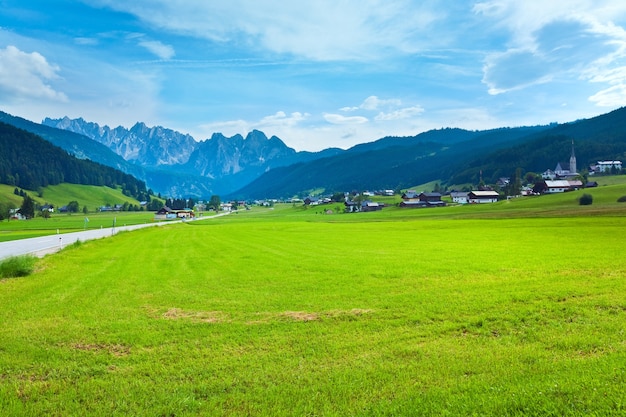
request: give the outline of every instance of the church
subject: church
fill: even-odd
[[[559,161],[554,171],[549,169],[542,174],[542,178],[551,180],[572,178],[578,176],[576,158],[574,150],[574,143],[572,140],[571,154],[569,162],[567,169],[563,168],[564,163],[562,165]]]

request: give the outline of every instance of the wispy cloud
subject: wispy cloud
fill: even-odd
[[[67,96],[62,92],[55,90],[49,83],[60,78],[58,73],[61,69],[57,66],[49,63],[44,56],[37,52],[26,53],[13,46],[9,45],[4,49],[0,49],[0,90],[3,94],[5,100],[16,101],[27,99],[40,98],[54,101],[63,102],[67,101]]]
[[[626,58],[626,34],[623,29],[611,23],[609,18],[626,14],[626,4],[606,1],[589,1],[577,0],[570,3],[533,1],[521,2],[501,0],[477,3],[474,7],[474,12],[493,21],[495,26],[508,31],[510,35],[509,49],[489,53],[485,59],[483,83],[487,85],[489,94],[496,95],[558,80],[575,78],[582,79],[598,79],[605,72],[614,73],[615,68],[621,66]],[[590,100],[598,103],[605,102],[600,92]],[[611,96],[617,90],[613,85]],[[626,82],[626,78],[621,78],[618,82]]]
[[[353,124],[363,124],[369,122],[368,118],[361,116],[342,116],[344,115],[326,113],[323,116],[326,121],[332,124],[340,125]]]
[[[173,47],[169,45],[166,45],[158,41],[143,40],[138,42],[138,45],[146,49],[158,57],[163,60],[169,60],[175,56],[175,51]]]
[[[274,53],[291,55],[319,61],[366,59],[388,55],[393,52],[412,53],[421,49],[425,43],[422,34],[429,34],[429,28],[443,15],[441,8],[426,2],[418,4],[409,0],[362,0],[358,2],[338,2],[330,0],[320,0],[313,2],[286,2],[279,0],[268,0],[261,2],[252,2],[241,0],[202,2],[192,2],[181,0],[136,0],[132,2],[120,0],[98,0],[93,3],[132,14],[149,24],[176,33],[188,34],[216,42],[244,43]]]

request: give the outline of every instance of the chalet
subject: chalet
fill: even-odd
[[[361,211],[365,212],[378,211],[382,210],[384,204],[367,200],[361,203]]]
[[[553,180],[555,181],[546,180],[545,182],[544,193],[549,194],[556,193],[560,193],[572,190],[569,181],[563,180]]]
[[[460,204],[467,204],[468,202],[468,192],[451,192],[450,195],[452,199],[453,202]]]
[[[499,198],[499,194],[495,191],[470,191],[467,196],[469,204],[475,204],[492,203],[497,202]]]
[[[420,201],[419,196],[419,194],[413,190],[408,190],[404,193],[403,193],[401,197],[403,201],[407,202],[412,201]]]
[[[365,200],[360,203],[353,201],[347,201],[344,203],[345,207],[345,212],[349,213],[362,212],[379,211],[383,209],[385,203],[374,202],[369,200]]]
[[[177,218],[186,219],[190,219],[195,217],[195,214],[193,210],[188,208],[186,208],[182,210],[177,210],[175,211],[176,215]]]
[[[557,177],[556,173],[553,171],[549,169],[542,173],[542,179],[547,180],[555,180]]]
[[[399,207],[418,208],[429,207],[446,206],[445,202],[441,200],[441,193],[425,193],[423,192],[419,194],[412,190],[409,190],[402,195],[403,200]]]
[[[155,220],[161,220],[184,219],[188,219],[196,217],[192,209],[173,210],[166,206],[165,206],[155,213]]]
[[[423,192],[419,194],[419,200],[423,202],[427,203],[428,206],[446,206],[445,202],[441,200],[442,195],[439,193],[431,192],[433,193],[425,193]]]
[[[175,211],[166,206],[165,206],[155,213],[155,220],[165,220],[174,219],[177,217]]]
[[[580,180],[568,180],[569,185],[571,190],[578,190],[583,188],[583,182]]]

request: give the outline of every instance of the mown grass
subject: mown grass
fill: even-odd
[[[493,415],[619,415],[626,412],[626,259],[623,255],[625,215],[559,217],[537,217],[533,215],[499,218],[487,209],[478,217],[445,219],[437,211],[393,210],[353,215],[324,215],[298,207],[280,206],[272,210],[258,209],[222,218],[142,230],[84,244],[38,261],[37,272],[28,278],[0,281],[0,411],[7,415]],[[572,194],[569,206],[580,209]]]

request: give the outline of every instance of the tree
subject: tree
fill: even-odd
[[[29,219],[34,217],[35,211],[35,203],[33,199],[27,194],[24,197],[22,204],[20,208],[20,212],[24,217],[29,218]]]
[[[216,212],[219,211],[219,210],[221,203],[220,197],[217,195],[212,195],[208,204],[208,207],[214,209]]]
[[[593,199],[592,195],[588,194],[583,194],[579,199],[579,205],[591,205],[593,201]]]
[[[14,204],[10,202],[2,203],[0,201],[0,221],[5,219],[10,220],[10,215],[12,210],[16,208]]]
[[[88,214],[88,209],[86,205],[84,206],[83,207],[83,211],[82,209],[83,214]]]
[[[72,201],[68,203],[67,208],[69,213],[76,213],[78,212],[80,207],[78,202],[76,201]]]

